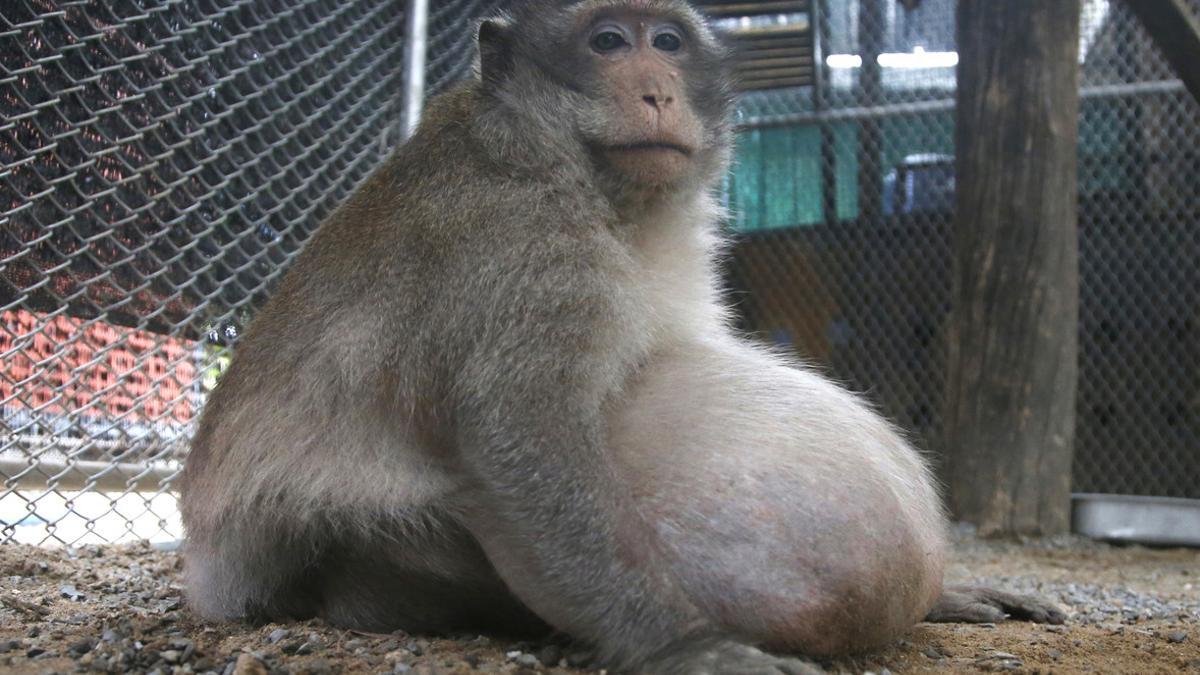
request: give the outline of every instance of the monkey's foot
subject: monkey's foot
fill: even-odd
[[[729,641],[716,644],[683,653],[676,653],[661,659],[646,668],[646,672],[663,675],[824,675],[825,671],[817,665],[803,659],[774,656],[749,645]]]
[[[1066,614],[1052,603],[1033,596],[1013,594],[978,586],[951,586],[946,588],[924,620],[928,622],[949,623],[992,623],[1012,619],[1023,620],[1039,623],[1062,624],[1066,618]]]

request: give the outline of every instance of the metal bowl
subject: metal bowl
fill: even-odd
[[[1095,539],[1175,546],[1200,546],[1200,500],[1132,495],[1098,494],[1074,494],[1072,531]]]

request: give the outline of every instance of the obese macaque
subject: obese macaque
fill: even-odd
[[[479,27],[479,77],[434,100],[417,132],[320,228],[250,329],[203,414],[182,481],[188,592],[194,610],[216,619],[322,617],[333,624],[365,630],[542,632],[554,628],[593,648],[602,666],[651,673],[819,673],[805,658],[884,646],[922,618],[992,621],[1009,614],[1061,622],[1061,613],[1040,601],[976,589],[943,590],[945,517],[923,458],[858,398],[811,371],[746,341],[731,330],[717,280],[720,211],[712,194],[730,159],[732,94],[727,50],[696,11],[679,0],[536,0]]]

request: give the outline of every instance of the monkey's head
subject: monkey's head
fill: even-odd
[[[733,100],[727,50],[696,11],[680,0],[534,0],[521,3],[509,16],[482,22],[479,32],[481,81],[490,104],[507,111],[506,120],[551,138],[554,148],[574,153],[572,164],[590,166],[607,186],[627,195],[651,196],[710,184],[725,171],[732,138],[730,115]]]

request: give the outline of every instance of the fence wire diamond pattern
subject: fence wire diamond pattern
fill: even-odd
[[[0,479],[0,541],[77,543],[180,536],[171,484],[183,461],[196,416],[241,330],[321,219],[401,141],[406,3],[401,0],[7,0],[0,4]],[[953,223],[954,0],[817,0],[791,3],[801,14],[753,21],[798,21],[811,29],[817,46],[816,85],[746,93],[741,103],[738,161],[726,184],[735,242],[728,279],[743,329],[798,352],[872,399],[924,446],[937,452]],[[1076,489],[1200,498],[1200,341],[1196,338],[1200,313],[1200,182],[1200,112],[1122,2],[1084,0],[1080,145],[1082,317]],[[503,6],[503,0],[430,2],[426,85],[438,93],[471,72],[473,22]]]

